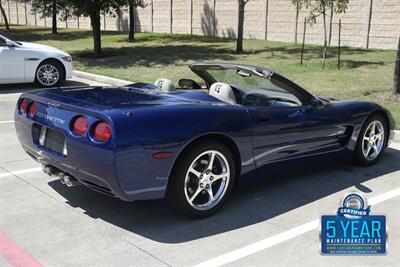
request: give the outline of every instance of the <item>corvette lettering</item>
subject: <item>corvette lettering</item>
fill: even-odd
[[[38,111],[37,116],[38,116],[45,119],[53,122],[60,125],[64,125],[65,121],[64,119],[57,118],[57,117],[46,114],[39,112]]]

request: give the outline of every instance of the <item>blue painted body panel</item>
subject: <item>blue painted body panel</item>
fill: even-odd
[[[31,119],[15,110],[15,124],[18,137],[25,151],[44,165],[50,165],[70,174],[83,184],[97,191],[130,201],[161,198],[165,196],[171,170],[177,158],[183,149],[194,140],[207,134],[218,134],[230,139],[235,143],[240,154],[241,170],[242,174],[274,162],[321,154],[354,149],[356,138],[363,122],[372,111],[383,110],[379,105],[366,102],[352,101],[334,102],[319,108],[305,106],[292,108],[260,108],[226,104],[209,95],[205,92],[187,91],[179,91],[175,93],[163,93],[145,89],[88,87],[71,89],[54,89],[40,90],[24,94],[20,98],[37,103],[37,114]],[[84,115],[88,120],[90,127],[98,121],[104,121],[112,125],[113,133],[111,139],[105,143],[96,142],[92,137],[90,131],[82,137],[75,136],[70,129],[71,120],[78,115]],[[67,148],[68,152],[66,156],[47,150],[38,143],[38,133],[42,125],[61,132],[66,136]],[[153,153],[167,151],[174,153],[172,157],[165,159],[154,159]],[[267,121],[259,121],[260,114],[267,114],[271,119]],[[391,120],[391,128],[395,127]]]

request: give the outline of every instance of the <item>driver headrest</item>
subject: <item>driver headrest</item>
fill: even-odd
[[[171,92],[176,90],[176,89],[171,80],[165,79],[159,79],[155,81],[154,85],[157,86],[159,91],[166,92]]]
[[[233,90],[231,86],[228,84],[220,82],[215,82],[217,83],[212,84],[210,88],[209,94],[214,97],[217,98],[222,101],[231,104],[237,104],[236,98]]]

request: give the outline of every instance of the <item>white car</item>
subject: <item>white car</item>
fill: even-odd
[[[72,58],[69,54],[55,48],[49,46],[31,43],[12,41],[1,35],[0,36],[0,84],[23,83],[35,83],[39,86],[44,87],[51,87],[56,86],[61,82],[67,79],[71,78],[73,69]]]

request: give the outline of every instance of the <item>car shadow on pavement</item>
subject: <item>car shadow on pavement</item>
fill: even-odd
[[[23,93],[35,90],[42,89],[44,89],[43,88],[38,87],[33,84],[29,83],[31,84],[0,84],[0,95],[3,94]],[[88,86],[90,85],[85,83],[69,80],[68,80],[61,84],[61,86],[57,88],[79,87]]]
[[[400,170],[400,151],[388,148],[381,160],[377,165],[371,167],[363,168],[346,163],[341,160],[333,160],[331,156],[320,156],[316,159],[305,159],[283,164],[274,164],[256,173],[247,175],[226,205],[215,215],[209,218],[198,220],[186,217],[171,209],[165,200],[136,202],[132,203],[126,202],[96,193],[82,186],[71,188],[67,188],[58,181],[52,181],[48,183],[53,189],[66,198],[69,205],[83,209],[88,216],[101,219],[109,223],[133,233],[158,242],[167,243],[181,243],[227,232],[233,230],[263,222],[353,186],[365,193],[374,191],[360,183]]]

